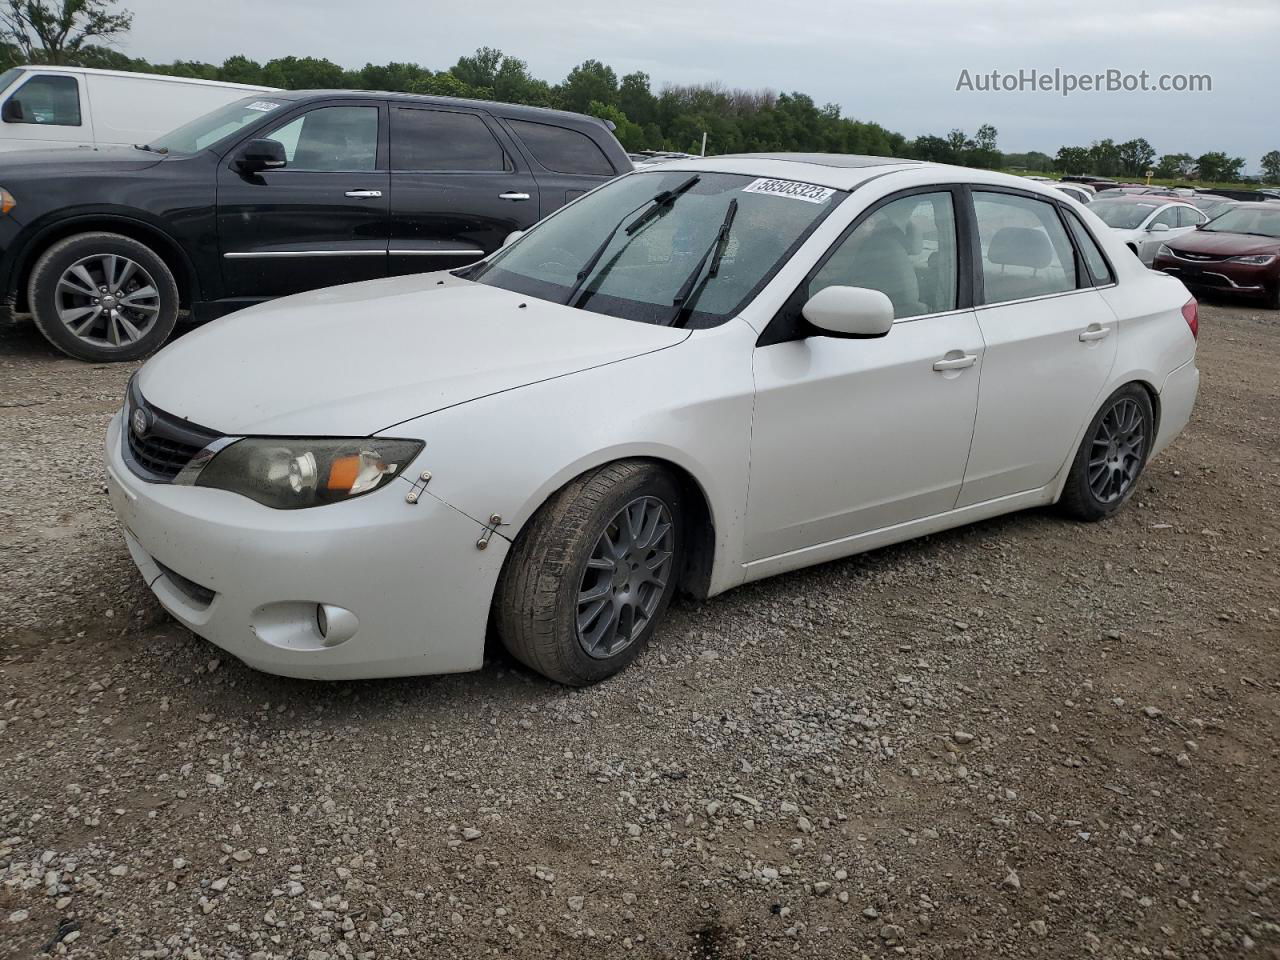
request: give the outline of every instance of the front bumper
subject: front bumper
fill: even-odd
[[[1222,261],[1209,261],[1197,262],[1161,255],[1154,262],[1154,268],[1178,278],[1190,288],[1218,290],[1251,295],[1265,294],[1271,286],[1280,281],[1280,273],[1275,264],[1263,265],[1239,264]]]
[[[348,502],[295,511],[274,510],[229,491],[142,481],[127,468],[122,455],[121,416],[114,416],[105,437],[108,491],[133,559],[162,605],[189,629],[257,669],[285,676],[321,679],[347,679],[458,672],[481,666],[490,603],[509,543],[500,536],[490,537],[485,551],[475,547],[485,527],[425,492],[413,505],[404,500],[412,485],[400,478],[386,488]],[[360,625],[350,640],[327,647],[316,623],[316,605],[325,602],[353,612]]]

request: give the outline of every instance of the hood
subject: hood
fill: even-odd
[[[53,149],[34,149],[0,150],[0,184],[8,176],[55,176],[62,173],[79,177],[102,171],[120,171],[125,172],[147,169],[164,160],[164,155],[128,147],[80,148],[66,147]]]
[[[480,397],[661,349],[682,342],[690,332],[589,313],[436,272],[346,285],[280,299],[232,314],[179,338],[146,363],[137,376],[137,388],[148,402],[171,414],[225,434],[361,436],[378,432],[397,423]]]
[[[1233,256],[1280,253],[1280,238],[1272,238],[1246,234],[1200,230],[1195,230],[1179,237],[1167,244],[1173,249],[1186,252],[1224,256]]]

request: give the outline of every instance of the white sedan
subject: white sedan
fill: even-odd
[[[1113,230],[1114,235],[1138,257],[1144,265],[1151,267],[1160,245],[1189,232],[1208,221],[1209,216],[1190,203],[1181,199],[1145,194],[1130,194],[1121,196],[1094,199],[1088,208]]]
[[[591,684],[630,663],[652,638],[676,589],[706,598],[751,581],[1016,510],[1056,503],[1082,521],[1107,518],[1133,494],[1144,465],[1186,425],[1197,391],[1195,302],[1177,279],[1144,269],[1095,217],[1051,188],[997,173],[867,157],[788,155],[689,159],[621,177],[568,205],[486,260],[467,268],[325,289],[246,309],[175,341],[139,370],[105,440],[110,495],[135,562],[165,608],[192,630],[260,670],[297,677],[350,678],[476,670],[490,625],[520,661],[564,684]]]

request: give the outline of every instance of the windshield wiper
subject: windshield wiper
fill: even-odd
[[[728,242],[732,225],[738,209],[738,200],[735,198],[730,201],[724,218],[713,241],[679,289],[673,299],[672,306],[678,308],[668,325],[674,327],[680,327],[686,321],[694,303],[708,280],[716,276]],[[709,259],[710,263],[704,275],[703,267],[707,265]]]
[[[168,154],[168,148],[157,148],[147,144],[132,144],[135,149],[156,153],[162,155]]]
[[[648,208],[642,216],[638,218],[626,229],[627,237],[633,237],[638,230],[658,215],[658,211],[668,210],[677,198],[697,183],[701,177],[694,175],[674,189],[663,191],[627,213],[621,218],[591,255],[576,275],[574,284],[565,300],[567,306],[576,306],[575,300],[586,281],[627,219],[642,209]]]

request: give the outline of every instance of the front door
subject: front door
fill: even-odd
[[[973,198],[981,249],[982,301],[976,311],[986,348],[973,446],[958,506],[965,506],[1047,486],[1075,452],[1076,437],[1096,410],[1116,355],[1118,338],[1116,318],[1082,267],[1101,255],[1094,250],[1083,251],[1079,262],[1054,204],[1028,195],[975,190]]]
[[[0,144],[7,149],[29,148],[92,147],[94,140],[84,76],[80,74],[26,71],[22,82],[5,97],[2,110],[3,132],[0,136]]]
[[[391,208],[390,273],[395,274],[426,272],[468,264],[499,248],[509,233],[529,228],[538,218],[538,187],[522,158],[504,143],[505,135],[486,115],[473,111],[422,107],[393,101],[390,105]]]
[[[234,167],[235,149],[219,170],[218,199],[218,228],[225,299],[253,301],[321,287],[386,276],[390,186],[380,131],[385,125],[385,107],[365,102],[337,103],[316,107],[289,118],[265,136],[285,145],[286,167],[246,175]]]
[[[961,486],[977,405],[984,346],[973,310],[957,309],[957,245],[952,192],[942,191],[891,199],[866,217],[838,244],[801,294],[801,301],[832,283],[884,291],[894,306],[896,322],[888,335],[879,339],[840,339],[818,335],[757,347],[753,361],[757,394],[753,428],[746,553],[751,562],[952,510]]]

